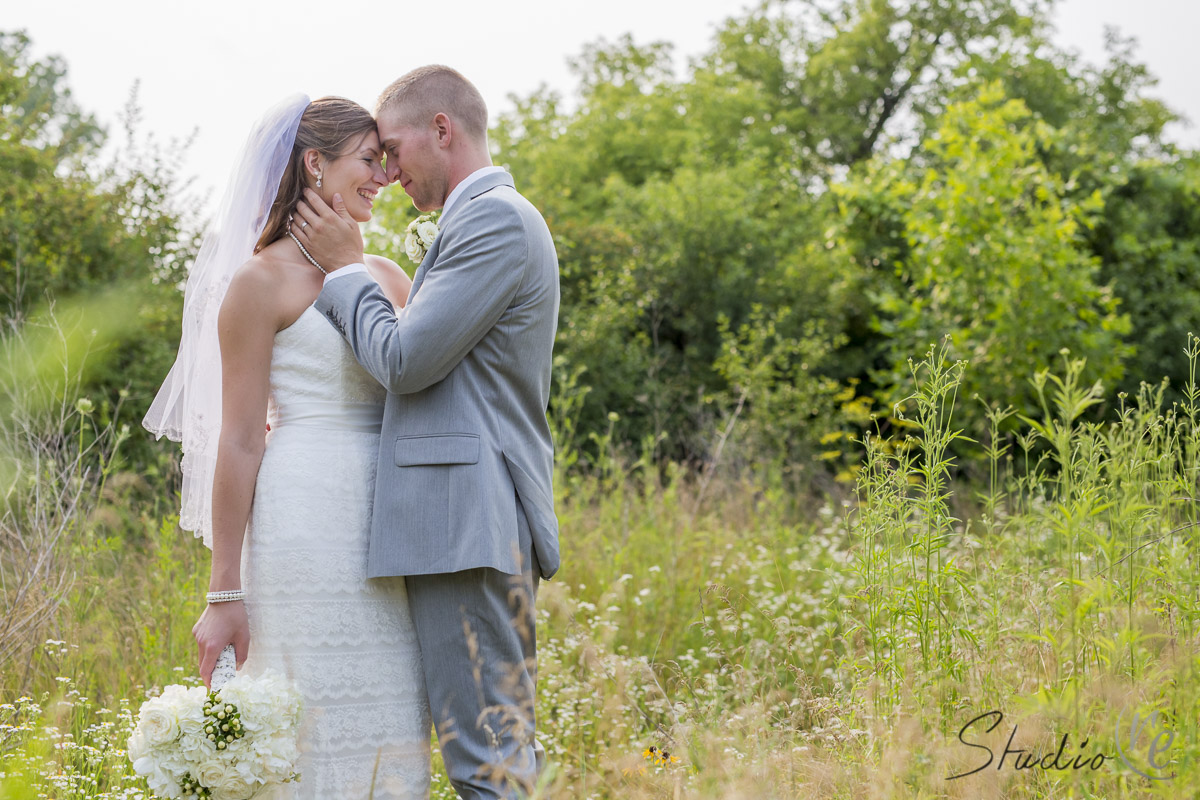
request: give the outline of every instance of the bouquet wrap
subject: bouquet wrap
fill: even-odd
[[[227,644],[219,655],[211,679],[211,687],[213,691],[218,691],[227,683],[236,676],[236,656],[233,644]]]

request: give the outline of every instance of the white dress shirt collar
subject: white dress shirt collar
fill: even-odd
[[[475,171],[458,183],[447,198],[445,202],[441,213],[441,217],[445,217],[449,212],[454,203],[464,194],[469,186],[478,180],[489,175],[505,172],[504,168],[499,166],[486,166]]]

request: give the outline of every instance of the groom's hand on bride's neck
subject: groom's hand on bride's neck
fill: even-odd
[[[292,226],[292,231],[311,256],[328,272],[353,264],[362,263],[364,259],[362,238],[359,224],[350,216],[340,194],[334,194],[332,209],[316,192],[305,188],[304,199],[298,202]]]

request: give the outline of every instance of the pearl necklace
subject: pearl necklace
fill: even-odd
[[[325,275],[328,275],[327,270],[320,265],[307,250],[294,234],[291,230],[292,216],[288,216],[288,225],[286,229],[286,234],[293,240],[304,256],[308,261]]]

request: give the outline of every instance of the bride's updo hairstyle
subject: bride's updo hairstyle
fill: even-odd
[[[265,228],[255,247],[255,254],[285,235],[288,217],[302,198],[304,188],[315,184],[305,169],[302,156],[307,149],[314,149],[327,160],[333,160],[346,154],[366,133],[375,129],[375,120],[365,108],[345,98],[329,96],[312,101],[302,115],[288,163],[286,167],[274,202],[270,210]]]

